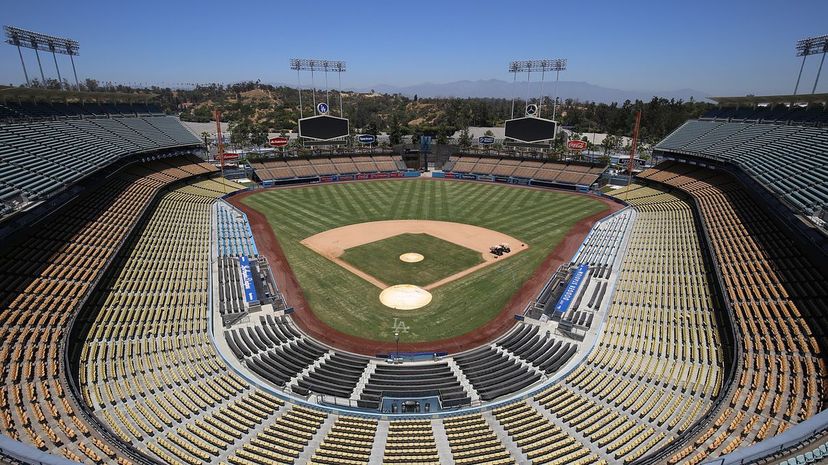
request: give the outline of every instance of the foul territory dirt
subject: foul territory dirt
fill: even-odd
[[[268,258],[278,285],[286,300],[296,310],[292,317],[301,329],[314,338],[343,350],[372,356],[377,354],[394,352],[395,342],[375,341],[346,334],[332,328],[320,320],[310,308],[292,271],[276,237],[265,216],[242,202],[245,197],[263,191],[255,190],[232,197],[228,201],[247,215],[260,253]],[[535,270],[533,274],[511,298],[498,315],[486,324],[466,334],[449,339],[417,343],[400,343],[400,351],[418,351],[455,353],[473,348],[489,341],[505,332],[515,324],[514,315],[522,313],[526,304],[536,297],[552,273],[572,257],[595,222],[613,212],[620,210],[623,206],[607,199],[589,196],[607,205],[607,209],[579,221]],[[463,182],[459,181],[438,181],[434,182]],[[410,182],[405,179],[397,182]],[[513,188],[528,188],[517,186]]]

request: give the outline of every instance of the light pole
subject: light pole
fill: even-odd
[[[399,352],[399,344],[400,334],[399,330],[395,330],[394,336],[395,334],[396,348],[395,361],[400,359]]]

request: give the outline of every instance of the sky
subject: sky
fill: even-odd
[[[75,61],[80,79],[169,86],[185,83],[235,82],[259,79],[263,82],[296,84],[296,75],[287,64],[292,57],[346,60],[348,71],[342,75],[344,88],[368,88],[375,84],[408,85],[482,79],[509,79],[508,62],[519,59],[568,58],[568,66],[560,80],[583,81],[610,88],[644,91],[698,90],[712,95],[791,94],[802,59],[795,57],[794,43],[801,38],[828,33],[828,0],[698,0],[516,1],[309,1],[166,1],[2,0],[1,23],[80,41],[80,55]],[[24,80],[16,47],[0,43],[0,84],[21,84]],[[811,90],[820,60],[819,54],[807,60],[800,89]],[[22,51],[30,77],[40,75],[33,50]],[[40,53],[46,77],[57,77],[51,55]],[[65,78],[72,72],[68,57],[58,56],[60,71]],[[828,65],[817,89],[828,93]]]

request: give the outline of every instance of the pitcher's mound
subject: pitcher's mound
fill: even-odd
[[[431,293],[417,286],[409,284],[402,284],[389,287],[381,292],[379,297],[382,304],[388,307],[400,310],[411,310],[423,307],[430,303],[432,299]]]
[[[405,253],[401,255],[400,255],[399,259],[404,262],[409,263],[414,263],[422,261],[425,257],[421,254],[417,253]]]

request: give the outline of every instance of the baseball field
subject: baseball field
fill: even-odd
[[[310,307],[318,319],[332,328],[348,335],[378,341],[394,341],[395,323],[403,322],[407,330],[400,338],[409,343],[441,340],[469,333],[497,316],[512,296],[579,221],[608,209],[605,204],[590,197],[546,190],[518,188],[494,184],[417,179],[328,184],[262,191],[243,198],[241,203],[263,214],[275,235]],[[467,238],[446,241],[427,234],[398,234],[368,243],[345,247],[336,261],[302,243],[305,239],[336,228],[386,220],[429,220],[465,224],[488,229],[521,243],[509,244],[520,251],[495,259],[490,254],[459,245],[473,243]],[[378,301],[382,283],[390,285],[405,283],[423,285],[459,271],[459,277],[429,289],[433,297],[429,305],[413,310],[394,310]],[[424,255],[419,263],[402,263],[398,256],[412,252]],[[377,278],[372,283],[357,273]],[[443,237],[452,238],[449,230]]]

